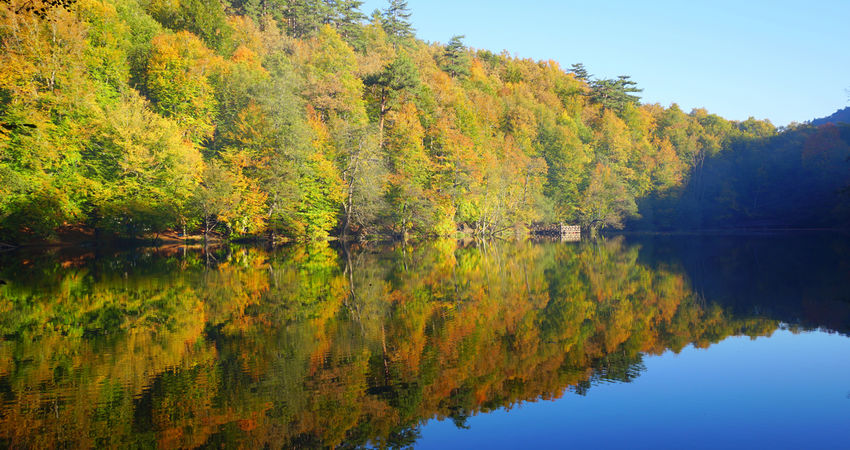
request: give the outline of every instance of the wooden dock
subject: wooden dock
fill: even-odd
[[[581,240],[581,226],[558,224],[535,224],[529,229],[533,235],[542,236],[557,237],[566,242],[575,242]]]

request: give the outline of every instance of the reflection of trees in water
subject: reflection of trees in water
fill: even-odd
[[[462,428],[470,416],[527,401],[558,398],[567,390],[585,395],[595,382],[629,382],[643,371],[642,355],[680,349],[691,343],[703,347],[733,334],[769,335],[778,325],[772,320],[731,316],[718,306],[697,299],[683,274],[640,264],[638,248],[611,240],[576,246],[556,244],[498,243],[483,248],[442,241],[414,247],[336,250],[326,245],[285,248],[274,252],[240,248],[214,253],[216,262],[211,268],[204,253],[178,252],[167,255],[139,253],[97,258],[75,257],[72,262],[48,257],[27,264],[26,277],[18,279],[11,263],[1,277],[12,281],[1,289],[0,391],[6,401],[0,409],[0,436],[10,445],[56,446],[133,445],[191,446],[240,442],[248,446],[283,445],[304,447],[373,445],[404,446],[416,442],[419,424],[433,418],[449,418]]]

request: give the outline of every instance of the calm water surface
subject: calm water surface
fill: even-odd
[[[395,447],[448,448],[493,447],[765,447],[846,448],[850,419],[850,242],[846,235],[800,235],[699,237],[618,237],[578,244],[501,242],[471,245],[446,240],[407,246],[346,247],[319,244],[270,250],[240,246],[214,249],[169,248],[116,251],[97,248],[0,254],[0,423],[0,447]]]

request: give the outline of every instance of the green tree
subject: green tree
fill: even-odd
[[[357,60],[353,49],[344,41],[336,30],[328,25],[324,25],[317,36],[315,51],[308,63],[307,70],[307,88],[306,93],[311,103],[326,119],[333,115],[339,115],[355,122],[361,122],[366,120],[362,96],[363,90],[363,82],[357,75]]]
[[[569,72],[571,73],[579,80],[589,83],[591,79],[592,75],[589,74],[583,63],[573,63]]]
[[[345,192],[341,237],[346,240],[352,230],[363,236],[374,230],[378,219],[385,213],[386,205],[383,197],[385,185],[387,181],[387,169],[376,138],[370,127],[358,126],[345,121],[339,123],[332,123],[334,145],[340,149],[339,156],[342,169],[342,181]]]
[[[148,61],[146,76],[146,90],[158,113],[174,119],[186,130],[187,138],[197,143],[212,136],[214,129],[214,119],[218,103],[208,77],[211,70],[210,65],[217,61],[212,54],[194,34],[183,31],[173,34],[164,34],[155,37],[152,42],[152,52]]]
[[[220,1],[186,0],[173,1],[169,0],[152,0],[143,3],[151,15],[161,24],[165,27],[175,31],[185,30],[191,32],[199,37],[210,47],[223,54],[227,54],[232,51],[231,42],[232,31],[227,21],[227,17],[224,8],[224,3]]]
[[[637,88],[637,83],[631,80],[629,76],[622,75],[615,79],[606,79],[594,80],[591,84],[593,101],[602,104],[605,108],[609,108],[621,113],[627,105],[638,105],[640,97],[633,94],[642,92],[642,89]]]
[[[420,83],[419,73],[411,58],[404,53],[402,53],[387,65],[378,73],[367,76],[364,81],[368,96],[371,100],[378,118],[379,132],[379,146],[384,147],[384,136],[385,120],[387,113],[396,109],[415,92]]]
[[[602,164],[597,164],[590,177],[589,184],[584,191],[580,211],[582,225],[595,233],[607,227],[622,228],[624,220],[637,214],[637,207],[633,197],[611,168]]]
[[[221,163],[217,161],[212,161],[206,165],[203,174],[203,181],[199,183],[192,199],[192,205],[196,215],[201,219],[201,227],[205,242],[209,234],[215,230],[219,224],[230,219],[241,201],[237,178]]]
[[[382,14],[382,22],[386,32],[397,44],[413,38],[414,34],[414,29],[410,22],[411,13],[406,0],[389,0],[389,4]]]
[[[201,156],[196,147],[181,136],[181,130],[174,121],[157,115],[148,109],[148,103],[132,92],[107,112],[107,126],[95,141],[92,150],[96,154],[88,159],[89,177],[102,183],[102,189],[95,195],[93,215],[96,221],[95,225],[134,237],[143,233],[156,233],[185,225],[190,213],[188,204],[201,173],[202,163]]]
[[[445,50],[442,56],[441,67],[447,73],[454,78],[464,78],[468,77],[470,73],[469,68],[470,60],[467,49],[463,42],[464,35],[457,35],[452,37],[448,44],[446,45]]]
[[[360,36],[362,23],[366,18],[360,9],[363,3],[361,0],[332,0],[331,8],[332,14],[331,22],[343,38],[350,43],[354,43]]]

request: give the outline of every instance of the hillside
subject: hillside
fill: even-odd
[[[693,169],[684,187],[675,195],[652,195],[639,201],[642,217],[630,223],[633,227],[655,229],[767,229],[846,228],[850,223],[850,124],[830,124],[818,126],[804,125],[793,126],[776,135],[763,139],[746,139],[731,143],[726,149],[708,157]]]
[[[829,116],[812,120],[811,124],[816,126],[823,125],[830,123],[834,124],[845,123],[850,124],[850,106],[839,110]]]
[[[593,230],[622,227],[647,200],[682,196],[695,170],[716,155],[777,137],[777,129],[767,121],[729,121],[700,109],[690,111],[640,103],[636,84],[626,76],[595,80],[580,63],[567,70],[552,61],[535,61],[468,49],[458,36],[445,45],[416,40],[405,1],[392,0],[384,11],[366,18],[355,0],[297,0],[204,2],[199,0],[84,0],[59,2],[6,0],[0,3],[0,228],[5,241],[21,242],[54,234],[59,227],[86,226],[99,235],[142,236],[173,230],[235,237],[261,234],[299,239],[358,236],[451,235],[459,230],[484,236],[520,230],[537,221],[576,223]]]

